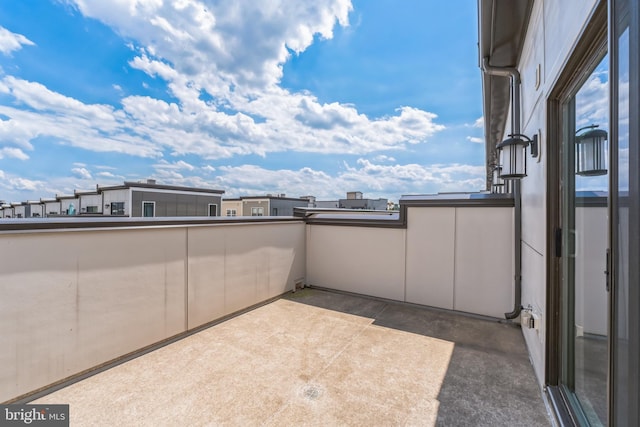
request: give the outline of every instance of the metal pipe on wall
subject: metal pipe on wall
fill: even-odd
[[[514,310],[505,314],[505,318],[509,320],[517,318],[520,314],[522,306],[521,302],[522,282],[521,273],[522,269],[521,262],[521,244],[522,220],[520,181],[516,179],[513,183],[514,211],[514,267],[515,271],[514,282]],[[484,57],[482,63],[482,71],[487,74],[506,77],[510,77],[511,101],[511,134],[520,134],[520,86],[521,82],[519,70],[513,67],[497,67],[489,65],[489,57]]]

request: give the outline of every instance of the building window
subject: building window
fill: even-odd
[[[125,215],[124,206],[124,202],[112,202],[110,206],[111,206],[111,215]]]
[[[87,206],[86,209],[86,213],[98,213],[98,206]]]
[[[229,217],[233,217],[237,216],[237,210],[235,209],[226,209],[226,216]]]
[[[208,207],[208,215],[211,216],[217,216],[217,205],[215,204],[209,204]]]
[[[263,216],[264,214],[264,208],[262,207],[252,207],[251,210],[251,216]]]
[[[142,216],[145,217],[154,217],[155,215],[155,202],[142,201]]]
[[[277,216],[278,214],[278,209],[276,208],[272,208],[272,216]]]

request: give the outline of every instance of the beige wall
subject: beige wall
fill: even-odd
[[[424,207],[408,209],[407,257],[407,302],[415,303],[501,318],[513,309],[513,208],[485,207]]]
[[[576,287],[575,292],[575,308],[576,334],[581,335],[585,334],[607,335],[607,303],[606,280],[604,273],[606,269],[605,255],[607,246],[608,230],[607,207],[577,207],[576,212],[576,224],[575,283]]]
[[[238,224],[220,227],[193,228],[189,230],[188,247],[189,256],[188,261],[189,329],[276,296],[293,289],[295,282],[305,278],[305,231],[303,223],[292,223],[286,222],[269,225],[257,224],[248,225]]]
[[[491,316],[504,319],[504,313],[513,311],[514,305],[514,275],[513,258],[514,254],[513,217],[513,208],[482,207],[484,208],[456,208],[454,306],[455,310]]]
[[[406,230],[382,228],[314,225],[308,225],[307,246],[307,283],[311,285],[402,301],[404,300],[405,262],[405,240]]]
[[[226,210],[229,209],[235,209],[236,211],[236,216],[243,216],[242,201],[243,200],[222,200],[222,206],[220,215],[224,217],[225,215],[226,217]]]
[[[308,225],[307,254],[307,284],[396,300],[502,318],[504,313],[513,310],[513,208],[471,207],[416,207],[408,209],[407,230],[386,228]]]
[[[5,401],[68,377],[217,318],[260,302],[293,288],[294,280],[304,277],[304,224],[299,222],[240,225],[185,226],[19,233],[0,233],[0,296],[0,401]]]
[[[432,208],[412,208],[408,209],[407,248],[407,286],[406,296],[408,302],[449,309],[454,309],[455,235],[455,207],[434,207]]]
[[[252,216],[252,208],[262,208],[262,216],[270,216],[270,203],[269,199],[243,199],[242,202],[242,216]]]

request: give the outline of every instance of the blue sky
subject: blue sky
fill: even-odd
[[[0,3],[0,201],[24,201],[111,184],[154,178],[160,183],[223,189],[229,197],[283,192],[290,196],[313,195],[321,199],[335,199],[350,191],[362,191],[366,197],[396,200],[403,194],[420,194],[444,191],[475,191],[484,189],[484,156],[480,72],[477,66],[477,21],[475,1],[374,0],[254,1],[173,0],[25,0]]]

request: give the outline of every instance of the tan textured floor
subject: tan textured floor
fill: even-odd
[[[373,319],[303,304],[293,300],[281,299],[48,395],[32,403],[70,403],[71,425],[146,425],[150,426],[209,425],[269,425],[278,426],[301,425],[436,425],[439,405],[438,398],[454,349],[453,342],[373,324]]]
[[[533,371],[520,328],[516,325],[418,306],[316,289],[303,289],[282,299],[103,372],[38,400],[33,403],[69,403],[72,426],[116,425],[191,426],[195,425],[340,426],[550,426],[551,422]]]

